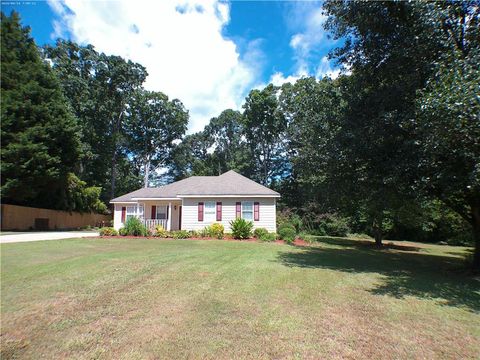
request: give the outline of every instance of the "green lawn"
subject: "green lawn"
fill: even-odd
[[[103,358],[145,359],[199,358],[220,359],[243,358],[257,359],[268,358],[332,358],[345,359],[478,358],[480,353],[480,282],[461,271],[466,248],[397,243],[379,251],[356,240],[325,238],[315,246],[300,248],[285,245],[226,241],[215,241],[112,239],[83,239],[7,244],[1,246],[1,324],[2,358],[73,358],[80,359]]]

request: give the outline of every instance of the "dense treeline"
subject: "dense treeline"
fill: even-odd
[[[377,2],[326,1],[323,6],[328,19],[325,27],[333,37],[345,39],[342,46],[332,52],[331,57],[348,72],[336,79],[303,78],[279,87],[271,85],[249,92],[241,111],[227,109],[210,121],[203,131],[184,136],[189,115],[179,100],[171,101],[162,93],[144,91],[142,85],[148,73],[144,67],[121,58],[96,52],[94,48],[60,40],[54,45],[37,50],[26,29],[20,27],[17,14],[2,21],[2,198],[19,203],[42,203],[59,208],[72,208],[71,181],[82,191],[97,188],[101,200],[107,201],[114,196],[145,185],[176,180],[193,175],[217,175],[231,169],[282,192],[282,212],[302,230],[317,233],[357,232],[371,234],[379,245],[385,237],[427,241],[476,241],[475,266],[480,267],[480,28],[480,10],[476,1],[426,3],[422,2]],[[49,186],[57,197],[42,198],[42,190]],[[19,40],[27,50],[21,51],[14,47]],[[46,138],[69,139],[45,143]],[[46,93],[38,98],[40,86]],[[32,124],[39,128],[31,133]]]
[[[227,110],[212,120],[203,132],[187,136],[175,150],[170,175],[179,178],[193,174],[214,175],[233,168],[256,180],[276,188],[283,194],[282,203],[291,217],[298,217],[298,227],[320,232],[336,223],[338,228],[350,227],[351,231],[366,232],[373,236],[379,246],[385,236],[427,241],[472,241],[472,228],[476,246],[475,265],[480,266],[480,43],[479,8],[476,2],[443,2],[439,3],[326,1],[323,6],[328,19],[325,26],[335,38],[345,38],[344,46],[334,50],[331,56],[351,73],[335,80],[304,78],[280,88],[270,85],[262,90],[253,90],[246,99],[242,112]]]
[[[119,57],[98,53],[93,46],[80,46],[70,41],[58,40],[56,44],[39,49],[31,38],[29,28],[21,28],[19,15],[14,12],[9,16],[2,15],[2,62],[1,66],[2,94],[2,201],[15,204],[70,210],[106,212],[107,208],[105,203],[115,196],[131,191],[144,184],[148,185],[149,173],[166,165],[175,142],[181,139],[187,129],[188,113],[179,99],[169,100],[164,93],[147,91],[142,86],[147,76],[147,70],[142,66]]]

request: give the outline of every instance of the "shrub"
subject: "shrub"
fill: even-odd
[[[124,226],[125,231],[126,235],[133,236],[147,236],[148,234],[147,228],[144,226],[140,219],[139,219],[135,217],[130,217],[126,222]]]
[[[291,209],[287,208],[286,208],[281,211],[277,213],[277,227],[279,228],[283,227],[284,224],[287,224],[293,226],[296,231],[301,231],[299,230],[303,228],[303,223],[302,218]]]
[[[120,236],[126,236],[127,234],[127,232],[125,228],[123,227],[121,228],[120,228],[118,232]]]
[[[204,228],[199,231],[200,238],[201,237],[207,237],[211,236],[209,234],[209,228],[207,227]]]
[[[342,217],[335,214],[323,213],[319,214],[313,213],[305,213],[303,222],[306,230],[310,233],[314,235],[325,236],[325,235],[332,236],[336,236],[345,237],[351,230],[348,224],[348,219]]]
[[[278,228],[278,232],[279,231],[282,229],[291,229],[296,232],[297,232],[295,226],[293,224],[289,223],[285,223],[281,224]]]
[[[188,237],[191,237],[196,238],[201,236],[201,233],[198,231],[194,230],[190,230],[189,232],[190,236]]]
[[[276,234],[274,233],[270,233],[266,232],[268,233],[263,233],[259,238],[260,241],[269,242],[275,241],[276,239]]]
[[[253,226],[254,226],[253,222],[240,218],[230,221],[230,225],[232,232],[233,237],[236,239],[246,239],[250,237],[252,233]]]
[[[295,239],[296,235],[296,233],[294,229],[288,227],[284,227],[280,229],[279,228],[278,234],[280,239],[281,239],[288,243],[292,243]]]
[[[190,238],[190,232],[186,230],[177,230],[179,231],[175,231],[171,232],[171,235],[173,239],[185,239]]]
[[[153,235],[157,237],[166,238],[168,236],[168,232],[166,231],[162,225],[157,225],[153,234]]]
[[[100,236],[117,236],[118,234],[118,232],[112,227],[104,227],[99,230]]]
[[[268,230],[264,228],[256,228],[254,231],[254,236],[258,239],[260,239],[263,235],[268,234]]]
[[[224,233],[224,227],[223,225],[218,223],[215,223],[211,225],[207,227],[206,226],[206,230],[207,236],[212,237],[214,237],[218,239],[223,239]]]

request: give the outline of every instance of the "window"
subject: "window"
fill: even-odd
[[[126,211],[126,220],[127,220],[132,217],[134,217],[143,218],[144,210],[144,209],[143,205],[130,205],[132,206],[127,206]]]
[[[205,202],[204,217],[204,221],[210,221],[214,222],[216,219],[216,203],[213,201],[207,201]]]
[[[253,221],[253,202],[249,201],[244,201],[246,202],[242,202],[242,218],[246,220]]]
[[[156,219],[160,219],[163,220],[167,219],[167,206],[165,205],[161,206],[157,206],[156,209]]]

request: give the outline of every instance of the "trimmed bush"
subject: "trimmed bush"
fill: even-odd
[[[144,225],[141,221],[141,220],[135,217],[130,217],[126,222],[124,226],[125,231],[126,235],[131,236],[147,236],[148,234],[147,228]]]
[[[263,235],[268,234],[268,230],[264,228],[256,228],[254,231],[254,236],[258,239],[260,239]]]
[[[211,225],[207,227],[206,226],[206,230],[207,236],[212,237],[219,239],[223,239],[224,235],[224,227],[223,225],[218,223],[215,223]]]
[[[259,238],[260,241],[267,242],[271,242],[276,240],[276,234],[274,233],[267,233],[269,232],[262,234]]]
[[[288,243],[291,243],[295,240],[296,236],[296,232],[294,229],[287,227],[282,227],[284,228],[279,229],[278,234],[280,239],[281,239]]]
[[[117,236],[118,234],[118,232],[112,227],[104,227],[99,230],[100,236]]]
[[[120,236],[126,236],[127,234],[127,233],[125,228],[120,228],[118,232]]]
[[[190,238],[190,232],[186,230],[177,230],[179,231],[175,231],[171,232],[171,235],[173,239],[186,239]]]
[[[230,226],[232,231],[232,236],[236,239],[245,239],[249,238],[252,234],[252,230],[254,225],[253,222],[240,218],[238,218],[230,222]]]

